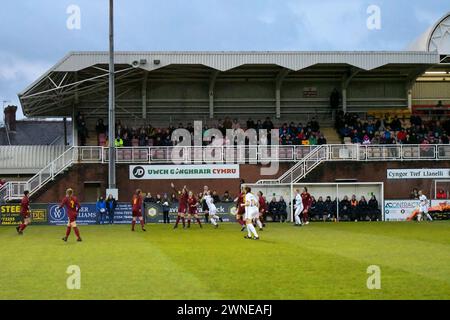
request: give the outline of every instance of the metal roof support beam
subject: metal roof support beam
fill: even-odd
[[[209,84],[209,118],[212,119],[214,118],[214,93],[216,81],[219,74],[219,73],[218,69],[211,74]]]
[[[407,98],[408,104],[408,108],[411,112],[412,110],[412,90],[415,83],[418,77],[425,73],[429,68],[429,66],[425,66],[427,67],[423,67],[416,71],[411,73],[408,77],[405,84],[405,90]]]
[[[342,90],[341,94],[342,96],[342,107],[344,114],[347,113],[348,102],[347,101],[347,90],[349,85],[351,81],[361,70],[356,68],[350,68],[349,73],[344,75],[342,79],[342,84],[341,82]]]
[[[287,75],[289,74],[290,70],[285,68],[278,73],[275,83],[275,90],[276,110],[276,117],[278,120],[281,116],[281,90],[282,84]]]
[[[142,118],[145,119],[147,118],[147,90],[148,76],[148,72],[145,72],[144,75],[142,83],[142,89],[141,93],[142,99]]]

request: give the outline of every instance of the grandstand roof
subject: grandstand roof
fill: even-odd
[[[164,79],[177,77],[177,79],[192,79],[204,81],[214,77],[248,77],[273,78],[274,82],[285,71],[291,77],[316,76],[341,78],[350,77],[358,72],[366,77],[386,78],[384,77],[394,77],[414,80],[425,71],[440,62],[437,52],[414,52],[410,51],[392,52],[377,52],[115,52],[116,74],[116,86],[122,87],[140,83],[148,76],[157,76]],[[72,116],[72,109],[83,96],[97,94],[102,100],[107,96],[108,74],[108,52],[71,52],[32,84],[18,95],[25,115],[41,117],[56,116]]]

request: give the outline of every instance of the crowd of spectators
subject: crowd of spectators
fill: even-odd
[[[336,129],[344,142],[347,139],[353,143],[368,145],[371,144],[449,144],[449,138],[447,134],[450,129],[450,121],[442,123],[438,120],[425,121],[419,116],[413,115],[408,119],[391,116],[387,114],[382,118],[378,119],[374,118],[369,118],[366,120],[361,119],[357,114],[349,113],[344,114],[341,111],[336,118]]]
[[[225,144],[229,145],[234,143],[227,140],[227,130],[237,130],[242,129],[244,132],[250,129],[254,129],[257,134],[258,143],[271,144],[271,137],[270,132],[275,129],[279,129],[279,145],[321,145],[327,142],[324,136],[320,131],[320,127],[318,122],[314,118],[304,126],[302,123],[295,124],[293,121],[289,124],[285,123],[278,128],[276,128],[269,116],[264,121],[258,120],[255,122],[251,117],[246,121],[244,126],[238,119],[231,120],[227,116],[223,121],[219,120],[211,126],[206,125],[201,129],[204,137],[210,129],[217,129],[222,133],[223,141],[214,140],[214,144]],[[171,125],[167,128],[156,128],[149,124],[143,127],[130,127],[120,122],[116,122],[115,142],[115,147],[149,146],[172,146],[178,142],[172,140],[172,133],[177,129],[186,129],[191,135],[191,139],[194,140],[194,127],[192,123],[183,124],[179,123],[176,127]],[[98,119],[95,129],[100,145],[108,146],[107,134],[108,128],[102,119]],[[260,130],[267,130],[268,137],[260,136]],[[83,126],[78,126],[78,128],[83,128]],[[87,134],[87,130],[82,129]],[[250,143],[247,138],[246,143]],[[208,143],[204,142],[205,146]]]

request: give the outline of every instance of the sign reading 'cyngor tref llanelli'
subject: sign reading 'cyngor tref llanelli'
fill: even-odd
[[[387,169],[387,178],[390,179],[433,179],[446,178],[450,178],[450,171],[449,167],[444,169]]]
[[[129,167],[130,180],[146,180],[150,179],[163,180],[188,179],[234,179],[239,178],[239,165],[232,164],[230,165],[133,165]]]

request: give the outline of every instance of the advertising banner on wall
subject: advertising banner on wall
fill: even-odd
[[[98,223],[98,216],[95,203],[83,203],[81,208],[77,219],[77,223],[81,225],[93,225]],[[132,217],[131,204],[127,203],[117,203],[117,204],[114,216],[114,224],[127,224],[131,223]],[[66,209],[56,210],[59,208],[59,204],[51,204],[48,206],[49,218],[49,225],[66,225],[68,221],[68,218]],[[106,222],[108,222],[110,218],[106,217]]]
[[[129,176],[131,180],[165,180],[188,179],[235,179],[239,178],[239,165],[231,164],[226,164],[224,165],[131,165],[129,168]]]
[[[163,223],[163,208],[161,204],[153,203],[145,203],[144,208],[146,220],[146,223]],[[230,203],[220,202],[215,204],[217,208],[217,215],[222,218],[223,222],[236,222],[235,216],[236,208],[236,204],[232,202]],[[170,206],[169,217],[171,223],[175,222],[178,212],[178,203],[172,203]],[[204,214],[200,208],[198,212],[202,219],[202,224],[204,221]]]
[[[20,213],[20,204],[9,204],[0,206],[0,225],[19,225],[22,219]],[[48,224],[48,206],[43,204],[31,204],[31,212],[32,224]]]
[[[385,221],[406,221],[409,216],[419,207],[419,200],[385,200],[384,204],[385,206],[384,210],[385,212]]]
[[[445,169],[387,169],[387,179],[435,179],[450,178],[450,169]]]

